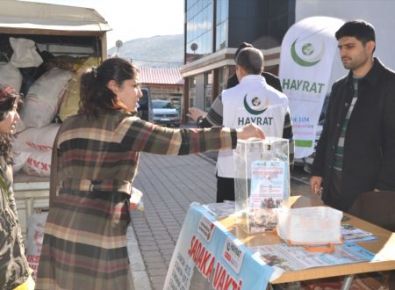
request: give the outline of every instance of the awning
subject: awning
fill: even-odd
[[[111,30],[107,22],[98,12],[91,8],[86,8],[71,6],[59,5],[43,3],[29,2],[13,0],[0,0],[0,29],[5,32],[9,29],[20,29],[22,32],[29,33],[29,30],[45,30],[62,31],[85,32],[103,32]]]

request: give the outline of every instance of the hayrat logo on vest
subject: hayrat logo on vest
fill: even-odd
[[[324,42],[323,41],[313,37],[309,37],[309,38],[302,41],[300,39],[296,38],[292,44],[290,50],[292,59],[301,66],[308,67],[313,66],[321,61],[322,56],[323,57],[325,50]]]
[[[263,114],[268,108],[270,104],[266,101],[264,104],[258,96],[254,96],[250,97],[246,94],[243,101],[244,107],[246,111],[249,115],[246,116],[244,112],[237,117],[237,126],[243,126],[252,123],[262,126],[267,125],[271,125],[273,120],[273,116],[256,116]]]
[[[244,97],[244,106],[247,112],[254,115],[258,115],[261,114],[267,110],[267,107],[263,105],[261,101],[258,96],[254,96],[251,98],[246,99],[248,95],[246,94]],[[251,106],[249,104],[250,102]]]

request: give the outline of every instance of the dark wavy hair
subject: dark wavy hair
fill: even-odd
[[[16,102],[18,102],[18,109],[21,105],[20,95],[13,88],[9,86],[4,87],[0,87],[0,121],[3,121],[6,117],[9,111],[13,110]],[[8,164],[12,164],[11,143],[11,138],[12,138],[10,133],[0,133],[0,153]]]
[[[349,21],[343,24],[338,30],[335,34],[336,39],[338,40],[343,37],[354,37],[360,41],[364,44],[365,44],[369,41],[375,41],[375,29],[373,25],[363,20],[352,20],[354,21]]]
[[[114,80],[120,87],[125,80],[136,79],[138,72],[137,67],[125,59],[119,58],[109,58],[96,68],[93,68],[81,76],[80,97],[80,108],[79,112],[86,115],[97,117],[99,110],[118,110],[122,109],[127,110],[126,106],[123,103],[116,99],[116,95],[107,87],[109,81]]]

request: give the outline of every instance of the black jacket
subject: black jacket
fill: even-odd
[[[323,199],[326,204],[342,210],[347,210],[360,193],[370,191],[376,188],[382,190],[395,191],[395,73],[383,66],[379,60],[375,58],[373,67],[364,78],[359,81],[358,98],[348,124],[344,146],[342,179],[340,196],[333,196],[333,194],[325,183],[332,178],[334,156],[341,128],[349,105],[353,96],[353,82],[351,73],[333,85],[324,127],[318,143],[312,171],[312,176],[322,176],[324,181]]]

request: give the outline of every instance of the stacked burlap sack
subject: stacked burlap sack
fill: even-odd
[[[9,85],[24,94],[22,111],[20,112],[21,120],[18,125],[16,137],[13,144],[15,160],[14,172],[22,171],[29,175],[38,176],[49,176],[53,141],[62,121],[78,112],[79,102],[79,89],[80,77],[86,69],[99,64],[99,58],[95,57],[52,56],[49,52],[40,55],[34,42],[30,39],[16,38],[10,37],[10,44],[14,52],[7,62],[0,63],[0,86]]]

